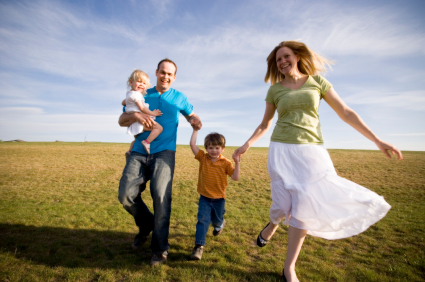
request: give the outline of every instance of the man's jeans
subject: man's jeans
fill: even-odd
[[[204,246],[206,243],[206,236],[210,223],[211,223],[216,230],[220,230],[223,226],[223,216],[225,212],[225,198],[217,199],[212,199],[205,197],[201,195],[199,201],[197,218],[198,220],[196,226],[195,245],[200,245]]]
[[[172,190],[172,183],[175,165],[175,152],[170,150],[167,150],[148,155],[144,155],[133,151],[128,159],[121,178],[119,186],[118,199],[125,209],[134,217],[136,225],[139,227],[140,235],[147,236],[153,229],[151,248],[153,253],[168,255],[169,246],[168,240],[171,210]],[[141,194],[146,188],[146,184],[150,179],[150,190],[153,202],[154,214],[152,214],[141,198]]]

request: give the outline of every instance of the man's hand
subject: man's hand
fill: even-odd
[[[142,113],[137,112],[129,114],[125,113],[121,114],[121,115],[118,122],[120,126],[124,127],[128,127],[136,121],[149,128],[150,128],[154,125],[154,121],[152,119],[149,115]]]
[[[197,115],[193,113],[192,115],[188,116],[186,116],[186,118],[194,130],[200,130],[202,127],[202,123],[200,119]]]

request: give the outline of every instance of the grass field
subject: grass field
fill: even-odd
[[[178,146],[176,169],[173,188],[173,204],[170,231],[170,252],[167,264],[156,268],[149,267],[150,243],[145,244],[139,252],[133,252],[130,247],[137,230],[132,218],[120,205],[117,199],[117,187],[125,162],[124,153],[129,144],[84,143],[2,143],[0,149],[0,281],[267,281],[279,281],[286,251],[287,227],[282,226],[265,249],[256,247],[255,238],[268,221],[268,211],[271,203],[269,180],[266,167],[267,148],[252,148],[242,160],[240,182],[229,181],[226,205],[226,228],[222,235],[213,238],[210,229],[202,261],[188,261],[194,241],[198,195],[196,191],[198,162],[193,159],[189,146]],[[379,151],[329,150],[339,175],[362,185],[384,196],[392,208],[386,217],[363,233],[355,237],[333,241],[307,236],[297,264],[298,277],[302,281],[425,281],[425,152],[404,152],[404,161],[389,160]],[[149,192],[145,191],[142,196],[151,208]],[[228,159],[235,148],[226,148],[225,155]]]

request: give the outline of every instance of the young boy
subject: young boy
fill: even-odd
[[[204,146],[207,152],[207,154],[196,146],[197,135],[198,131],[194,130],[190,141],[190,145],[196,159],[200,162],[198,184],[197,190],[200,195],[197,218],[198,220],[196,227],[195,246],[189,259],[196,260],[202,259],[203,247],[206,242],[206,234],[211,222],[214,228],[213,235],[217,236],[221,234],[226,223],[223,217],[225,210],[225,194],[227,186],[227,174],[234,180],[238,181],[240,170],[240,157],[235,163],[235,167],[233,167],[232,162],[221,155],[225,147],[225,139],[223,135],[216,133],[211,133],[205,137]]]

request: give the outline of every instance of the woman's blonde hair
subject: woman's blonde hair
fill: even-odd
[[[146,88],[150,88],[151,86],[149,76],[144,72],[140,70],[136,69],[132,72],[132,73],[128,79],[127,83],[128,87],[132,88],[131,87],[131,83],[134,81],[139,81],[137,82],[144,81],[146,84]],[[144,94],[146,92],[145,90]]]
[[[320,72],[325,73],[327,65],[330,69],[333,62],[319,55],[307,47],[304,43],[297,41],[283,41],[276,46],[267,58],[267,65],[268,63],[267,72],[264,80],[267,84],[270,81],[272,85],[284,79],[285,77],[279,70],[277,66],[276,59],[276,55],[277,51],[283,47],[287,47],[291,49],[294,53],[300,57],[300,59],[297,64],[298,69],[302,74],[309,75],[315,75]]]

